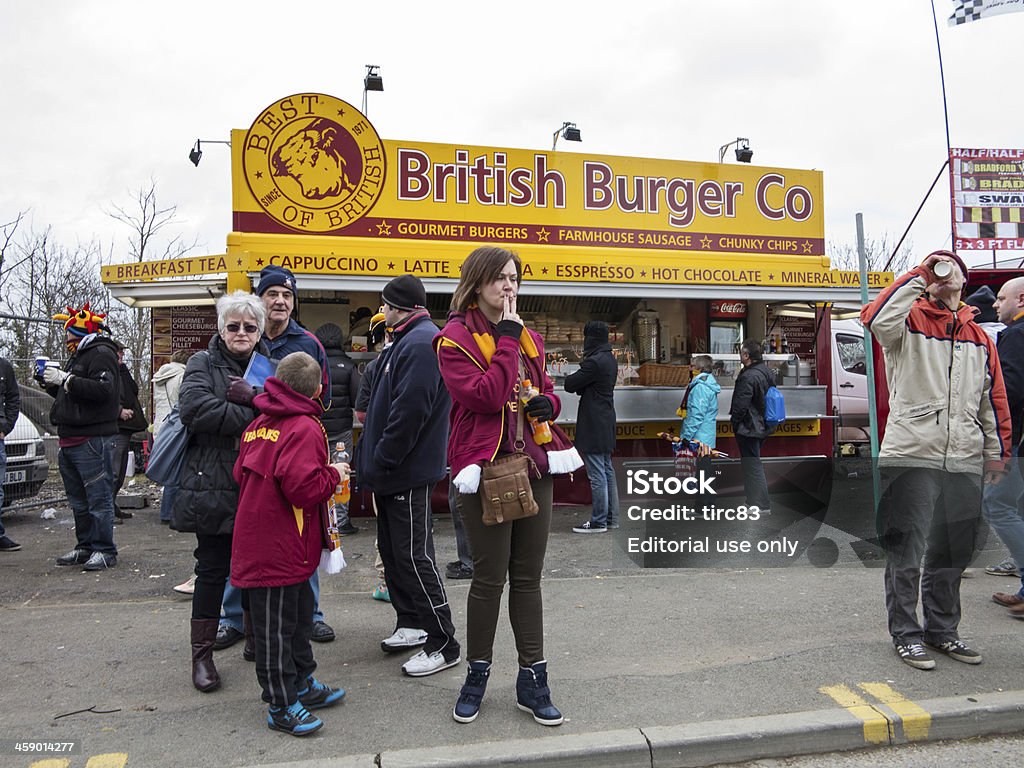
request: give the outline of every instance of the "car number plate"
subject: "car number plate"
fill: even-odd
[[[26,470],[11,470],[5,472],[3,481],[4,485],[22,482],[26,481],[27,475]]]

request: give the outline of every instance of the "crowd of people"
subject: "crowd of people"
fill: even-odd
[[[243,658],[254,662],[270,728],[301,736],[323,727],[314,711],[343,701],[346,691],[317,680],[312,644],[336,638],[319,605],[318,563],[335,536],[358,533],[334,492],[351,473],[373,496],[380,582],[373,596],[391,603],[394,628],[379,644],[385,653],[411,653],[400,666],[403,674],[421,678],[467,662],[466,678],[451,713],[458,723],[478,718],[490,676],[501,600],[508,584],[508,613],[518,658],[516,704],[544,726],[563,723],[548,681],[541,577],[551,522],[554,477],[586,466],[593,501],[591,517],[573,531],[598,534],[620,526],[614,465],[616,364],[605,322],[587,322],[580,368],[565,379],[565,391],[580,395],[574,442],[555,424],[562,404],[545,369],[544,339],[517,314],[523,264],[514,252],[481,246],[465,260],[443,329],[432,323],[422,282],[412,274],[395,277],[384,286],[380,313],[356,317],[384,347],[360,379],[343,348],[344,332],[331,322],[310,333],[293,317],[298,290],[293,273],[273,265],[262,270],[255,294],[235,292],[217,300],[217,331],[203,352],[177,352],[154,376],[155,432],[173,408],[189,435],[180,477],[164,488],[160,521],[196,536],[194,579],[174,589],[192,596],[190,635],[192,685],[206,694],[221,684],[213,653],[243,640]],[[968,270],[954,253],[939,250],[887,288],[862,310],[862,320],[882,347],[891,408],[880,453],[884,490],[878,512],[879,541],[885,552],[884,590],[889,632],[898,657],[917,669],[936,667],[928,648],[970,665],[982,657],[959,637],[960,579],[977,550],[984,516],[1006,545],[1012,558],[990,572],[1018,574],[1024,559],[1024,478],[1008,464],[1021,438],[1024,401],[1024,277],[1007,282],[997,294],[962,303]],[[123,361],[123,348],[87,304],[62,316],[69,356],[64,365],[41,365],[38,380],[54,398],[52,418],[59,435],[59,467],[75,522],[76,546],[55,562],[97,572],[117,566],[114,527],[131,435],[147,427],[136,385]],[[765,396],[774,379],[755,340],[744,340],[730,414],[743,465],[747,503],[771,510],[760,451],[771,430],[765,422]],[[710,355],[695,355],[680,409],[682,443],[696,445],[703,468],[716,441],[719,387]],[[447,565],[448,578],[470,578],[464,646],[460,643],[434,550],[431,493],[447,475],[460,559]],[[508,459],[525,460],[524,512],[495,524],[485,474]],[[0,359],[0,444],[18,416],[18,391],[11,366]],[[353,416],[364,424],[351,466],[330,454],[338,442],[352,448]],[[992,595],[1015,616],[1024,619],[1024,578],[1019,592]],[[256,384],[246,374],[257,359],[272,361],[273,375]],[[0,524],[0,550],[18,550]]]

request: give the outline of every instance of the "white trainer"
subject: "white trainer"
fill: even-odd
[[[408,676],[428,676],[461,663],[461,657],[457,656],[448,662],[439,650],[428,655],[425,651],[421,651],[404,663],[401,670]]]
[[[386,652],[398,652],[425,644],[427,637],[427,632],[421,629],[413,628],[398,628],[392,636],[384,639],[381,643],[382,650]]]

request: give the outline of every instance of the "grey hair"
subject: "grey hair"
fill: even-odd
[[[216,304],[218,328],[219,332],[223,335],[228,318],[243,317],[250,317],[261,330],[265,327],[266,312],[263,302],[257,296],[241,291],[236,291],[230,294],[225,294],[218,298]]]
[[[714,362],[712,357],[708,355],[696,355],[691,360],[691,366],[696,367],[702,372],[711,372],[714,367]]]

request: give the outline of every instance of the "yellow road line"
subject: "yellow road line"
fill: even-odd
[[[818,688],[820,692],[830,697],[854,716],[863,721],[864,738],[868,743],[875,744],[889,743],[890,737],[890,724],[888,718],[851,689],[845,685],[835,685]]]
[[[107,753],[90,757],[85,768],[124,768],[128,759],[128,753]]]
[[[920,740],[927,739],[930,730],[931,716],[926,710],[909,700],[886,684],[865,682],[858,685],[864,692],[872,696],[891,708],[902,720],[904,734],[908,740]]]
[[[51,758],[33,762],[30,766],[30,768],[68,768],[70,765],[70,760],[65,758]]]

